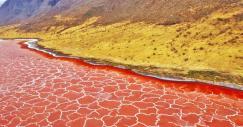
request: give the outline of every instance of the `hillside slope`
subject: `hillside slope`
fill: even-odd
[[[94,16],[101,17],[97,23],[102,24],[108,24],[115,23],[121,21],[128,20],[136,22],[139,21],[158,24],[170,25],[183,22],[194,21],[205,16],[218,9],[230,4],[236,3],[240,0],[169,0],[126,0],[84,0],[45,0],[7,0],[4,5],[0,8],[0,24],[18,23],[23,20],[25,25],[30,25],[36,29],[40,28],[40,26],[53,25],[75,25],[79,24],[83,22],[87,19]],[[63,17],[67,17],[73,20],[69,20],[69,22],[64,22],[60,20],[56,20],[56,15]]]
[[[44,1],[42,0],[34,0],[29,1],[23,0],[8,0],[1,6],[0,11],[1,20],[0,18],[0,24],[4,24],[15,23],[19,22],[25,19],[30,17],[41,11],[41,5],[42,5]]]

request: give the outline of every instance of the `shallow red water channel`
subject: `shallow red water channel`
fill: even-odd
[[[56,58],[37,51],[27,49],[22,47],[15,41],[0,41],[0,126],[50,126],[63,127],[67,126],[80,127],[84,126],[87,127],[116,126],[123,127],[133,126],[135,127],[152,126],[171,127],[176,126],[195,126],[226,127],[243,126],[243,92],[236,90],[200,83],[193,83],[165,81],[139,75],[130,71],[107,66],[98,66],[90,65],[81,61],[70,59],[60,58]]]

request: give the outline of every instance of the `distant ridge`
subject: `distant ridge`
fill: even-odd
[[[138,21],[142,21],[159,24],[166,25],[170,25],[178,23],[183,22],[193,21],[205,16],[218,9],[228,5],[228,4],[237,2],[240,0],[169,0],[120,0],[79,0],[7,0],[0,9],[0,25],[11,24],[16,23],[31,24],[35,29],[44,25],[54,25],[59,24],[72,25],[79,24],[88,18],[95,16],[101,17],[98,23],[101,24],[108,24],[118,22],[123,20]],[[59,15],[66,17],[70,17],[74,20],[68,22],[56,21],[54,16]]]

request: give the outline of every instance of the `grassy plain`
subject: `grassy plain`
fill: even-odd
[[[152,24],[141,22],[135,22],[125,21],[108,25],[93,25],[99,17],[95,17],[91,18],[81,25],[71,27],[59,26],[55,26],[43,28],[43,31],[29,33],[18,29],[18,25],[1,27],[0,32],[0,38],[18,38],[20,37],[39,38],[43,39],[38,43],[47,48],[49,48],[68,54],[85,58],[91,58],[108,61],[125,65],[129,65],[143,67],[142,71],[153,73],[160,75],[173,75],[204,80],[217,81],[226,81],[241,84],[243,83],[243,9],[240,7],[235,7],[217,11],[195,22],[190,22],[171,25]],[[57,20],[61,20],[59,16]]]

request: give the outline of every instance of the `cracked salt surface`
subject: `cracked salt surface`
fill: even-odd
[[[242,91],[195,83],[184,83],[161,81],[121,72],[95,66],[85,66],[79,65],[60,59],[46,58],[37,53],[25,49],[21,49],[16,42],[5,41],[0,44],[4,44],[4,46],[0,46],[0,115],[0,125],[5,127],[10,126],[57,126],[55,127],[70,126],[77,127],[84,126],[88,127],[113,126],[129,126],[136,127],[151,126],[158,127],[185,126],[236,127],[243,126],[243,95]]]

